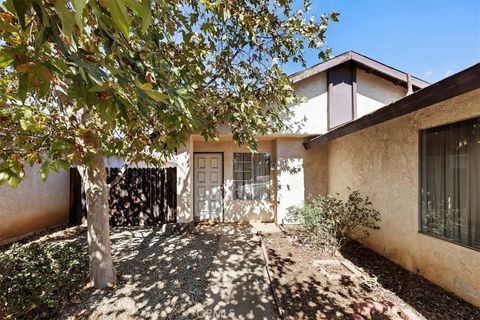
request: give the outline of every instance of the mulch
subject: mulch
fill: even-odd
[[[272,282],[284,319],[351,319],[354,313],[363,307],[380,306],[387,308],[389,312],[382,313],[374,311],[363,318],[380,319],[404,319],[406,313],[419,319],[480,319],[480,310],[434,284],[417,274],[411,273],[359,243],[352,240],[347,241],[338,253],[324,252],[320,247],[310,243],[299,230],[288,230],[282,233],[268,234],[263,237],[270,263],[269,268],[273,278]],[[333,266],[322,268],[333,276],[325,275],[313,261],[325,259],[350,261],[362,275],[352,276],[344,274],[344,269]]]
[[[81,238],[86,238],[86,226],[78,226],[60,225],[58,226],[52,227],[32,234],[24,238],[18,240],[11,243],[5,244],[0,246],[0,252],[8,251],[13,244],[21,245],[27,245],[31,243],[45,243],[60,242],[66,240],[71,240]]]

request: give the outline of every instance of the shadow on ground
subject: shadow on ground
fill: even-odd
[[[355,241],[348,241],[341,251],[343,256],[372,276],[376,277],[379,284],[383,287],[393,292],[400,298],[429,320],[460,319],[480,319],[480,310],[472,305],[465,302],[417,274],[412,273],[402,268],[391,261]]]
[[[350,319],[351,311],[344,308],[338,302],[340,298],[350,298],[354,299],[358,297],[352,290],[349,297],[340,297],[341,293],[329,291],[329,285],[312,276],[302,277],[301,275],[292,281],[292,277],[297,271],[293,268],[295,261],[291,259],[291,254],[283,254],[274,249],[269,248],[268,251],[270,269],[273,275],[272,284],[277,296],[283,317],[286,319]]]
[[[215,226],[204,227],[200,226],[196,229],[199,233],[216,234],[220,236],[217,255],[213,261],[210,276],[210,283],[208,288],[204,305],[205,310],[211,314],[204,314],[206,319],[270,319],[277,318],[263,254],[261,247],[260,237],[255,234],[255,230],[248,224],[219,224]]]
[[[62,311],[59,319],[230,319],[273,319],[275,315],[259,238],[251,232],[249,226],[223,224],[215,226],[200,226],[191,233],[163,236],[159,230],[135,227],[113,228],[111,237],[114,259],[120,279],[115,289],[108,291],[89,288],[80,293],[69,306]]]
[[[188,234],[165,236],[153,229],[131,228],[122,228],[115,231],[111,236],[114,259],[120,277],[117,287],[111,291],[87,289],[79,295],[74,303],[64,310],[59,318],[63,319],[67,318],[72,319],[82,318],[97,319],[136,319],[141,318],[158,319],[181,319],[194,318],[205,298],[205,292],[208,285],[208,272],[215,255],[219,236],[207,234],[199,235],[192,235]]]

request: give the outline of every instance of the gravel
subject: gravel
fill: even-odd
[[[167,236],[162,235],[160,230],[143,228],[123,228],[112,230],[111,240],[114,259],[119,277],[117,287],[113,290],[99,290],[92,288],[86,288],[77,295],[75,299],[60,312],[58,319],[136,319],[140,318],[157,319],[193,319],[202,308],[208,281],[209,270],[217,249],[218,235],[208,234],[182,234]]]

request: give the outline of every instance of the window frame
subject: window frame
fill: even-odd
[[[480,116],[474,116],[469,118],[458,120],[451,122],[441,124],[419,129],[417,137],[418,137],[418,191],[418,214],[418,218],[417,233],[421,234],[421,235],[448,242],[454,245],[460,246],[464,248],[480,252],[480,248],[470,245],[466,244],[444,237],[439,236],[432,232],[432,233],[424,232],[422,222],[423,217],[422,204],[422,189],[423,185],[422,180],[423,166],[423,145],[424,143],[423,138],[423,134],[429,130],[434,129],[439,129],[439,128],[457,124],[471,120],[480,119]]]
[[[234,152],[232,160],[232,168],[233,196],[233,200],[244,201],[271,201],[272,189],[271,167],[272,161],[272,152],[260,152],[256,153],[248,152]],[[265,198],[254,198],[254,192],[252,191],[252,198],[238,198],[237,196],[236,187],[237,189],[236,182],[238,181],[242,181],[244,182],[243,186],[248,185],[244,183],[246,182],[251,185],[256,183],[254,179],[255,175],[254,156],[257,155],[264,155],[268,154],[268,158],[269,160],[267,169],[268,175],[268,181],[267,190]],[[242,164],[246,161],[243,159],[244,155],[249,155],[250,167],[250,174],[251,178],[249,180],[241,179],[243,180],[235,179],[235,174],[236,172],[235,167],[236,155],[242,155]]]

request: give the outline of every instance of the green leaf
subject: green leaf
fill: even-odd
[[[129,33],[130,22],[126,5],[124,0],[104,0],[100,3],[108,9],[112,17],[113,21],[121,31],[128,40],[130,38]]]
[[[49,167],[52,170],[59,173],[60,169],[65,169],[63,170],[68,171],[70,168],[70,166],[68,162],[62,159],[55,159],[54,161],[50,162]]]
[[[8,180],[8,183],[11,187],[15,189],[21,181],[21,178],[16,175],[12,175]]]
[[[139,101],[139,104],[138,102],[137,106],[140,112],[143,116],[148,117],[149,115],[149,111],[144,104]]]
[[[50,27],[42,27],[35,41],[35,54],[38,58],[41,48],[47,40],[52,31]]]
[[[144,92],[151,98],[158,102],[163,102],[167,101],[169,97],[165,94],[161,92],[153,90],[148,90]]]
[[[28,128],[28,123],[26,119],[21,119],[20,122],[21,127],[23,130],[27,130]]]
[[[168,100],[168,95],[161,92],[153,89],[153,87],[151,83],[144,83],[142,84],[137,78],[135,81],[135,85],[140,89],[149,97],[157,102],[164,102]]]
[[[14,0],[13,2],[13,6],[16,12],[21,26],[24,31],[26,27],[25,20],[25,16],[26,12],[30,9],[32,3],[28,0]]]
[[[25,157],[25,158],[30,166],[33,166],[39,158],[37,154],[35,153],[28,153]]]
[[[107,90],[109,88],[108,83],[104,83],[103,85],[99,85],[97,84],[91,87],[88,91],[91,92],[103,92]]]
[[[188,91],[184,88],[181,88],[176,90],[177,95],[184,97],[188,97],[187,96]]]
[[[151,17],[150,0],[126,0],[127,5],[128,5],[135,14],[142,19],[142,30],[145,34],[151,22]]]
[[[6,54],[2,52],[2,55],[0,55],[0,68],[3,68],[9,66],[14,60],[11,56]]]
[[[0,174],[0,185],[1,185],[8,181],[10,178],[9,174],[5,171],[1,171]]]
[[[83,29],[83,24],[82,20],[83,12],[87,2],[86,0],[73,0],[72,2],[74,10],[75,10],[75,21],[77,25],[80,29]]]
[[[44,162],[40,168],[39,171],[40,177],[43,182],[45,182],[47,180],[49,171],[50,163],[48,162]]]
[[[19,83],[18,90],[17,94],[20,99],[20,100],[25,101],[27,97],[28,90],[29,84],[29,78],[28,73],[23,73],[19,75]]]
[[[55,8],[61,21],[62,25],[62,32],[66,37],[71,38],[72,36],[73,29],[75,24],[75,17],[74,13],[68,10],[66,6],[67,5],[66,0],[56,0],[55,3]]]

